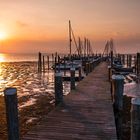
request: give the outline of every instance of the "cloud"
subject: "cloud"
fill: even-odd
[[[29,26],[27,23],[23,22],[18,20],[17,22],[16,20],[16,25],[21,28],[23,28]]]

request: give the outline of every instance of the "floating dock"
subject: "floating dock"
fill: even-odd
[[[110,85],[108,81],[108,71],[106,62],[103,62],[98,65],[87,77],[80,82],[79,83],[75,90],[74,90],[68,95],[64,97],[64,104],[56,107],[53,111],[46,115],[46,119],[41,122],[37,125],[22,138],[22,140],[117,140],[115,122],[112,104],[110,90]]]

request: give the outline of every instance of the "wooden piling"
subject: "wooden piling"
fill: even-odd
[[[131,103],[131,140],[140,140],[140,98],[132,98]]]
[[[136,54],[133,58],[133,64],[134,72],[137,73],[137,58]]]
[[[131,103],[131,140],[140,140],[140,98],[136,97],[138,98],[132,98]]]
[[[54,61],[54,71],[56,72],[57,59],[55,56]]]
[[[111,81],[112,75],[112,71],[111,66],[108,66],[108,80]]]
[[[70,70],[71,74],[71,79],[70,77],[71,85],[71,90],[74,90],[75,88],[75,68],[72,67]]]
[[[129,55],[128,58],[128,67],[131,67],[132,63],[132,55]]]
[[[17,96],[17,89],[15,88],[8,88],[4,90],[4,95],[6,107],[6,115],[7,119],[8,135],[8,140],[19,140],[19,129],[18,114],[18,110],[17,103],[18,105]]]
[[[136,65],[137,69],[136,67],[136,73],[138,77],[140,73],[140,53],[137,53],[137,60]]]
[[[127,67],[129,67],[129,55],[127,53]]]
[[[124,66],[125,64],[125,55],[123,53],[122,58],[122,62]]]
[[[59,104],[63,103],[63,85],[62,74],[60,72],[56,72],[58,73],[55,73],[55,105],[57,106]]]
[[[54,54],[52,54],[52,63],[53,65],[55,60],[54,59]]]
[[[45,72],[45,59],[43,54],[43,72]]]
[[[59,65],[58,69],[59,73],[61,71],[60,66],[61,61],[60,63],[60,61],[61,59],[59,55],[58,56],[58,67]]]
[[[55,54],[56,62],[58,62],[58,53],[56,52]]]
[[[115,117],[116,127],[117,132],[118,140],[121,140],[122,138],[122,120],[123,104],[123,97],[124,81],[124,77],[121,75],[112,75],[112,83],[113,99],[113,104]]]
[[[61,59],[59,55],[58,54],[58,62],[59,64]]]
[[[118,59],[121,63],[121,56],[122,55],[118,54]]]
[[[38,72],[41,73],[42,71],[42,55],[39,51],[38,56]]]
[[[47,56],[47,60],[48,70],[48,72],[50,68],[49,57],[49,56]]]

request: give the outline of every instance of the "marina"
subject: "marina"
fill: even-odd
[[[39,0],[21,1],[17,0],[13,1],[7,0],[0,3],[0,71],[0,140],[140,140],[140,29],[138,28],[140,23],[139,15],[140,11],[140,1],[136,0],[100,0],[91,0],[87,1],[81,0]]]
[[[39,52],[35,61],[28,60],[20,62],[1,62],[1,83],[0,91],[2,96],[0,101],[4,103],[1,108],[2,112],[1,116],[5,117],[4,122],[5,126],[7,121],[7,133],[5,132],[6,127],[1,124],[3,131],[2,136],[4,140],[7,136],[8,139],[17,140],[21,139],[25,140],[54,139],[59,139],[63,137],[65,139],[108,139],[113,140],[130,139],[130,137],[139,137],[138,132],[135,128],[138,122],[136,117],[132,113],[128,115],[127,119],[122,120],[127,117],[123,114],[128,111],[128,107],[133,106],[135,101],[139,100],[139,95],[135,96],[135,94],[139,94],[139,79],[140,67],[139,65],[140,61],[139,57],[140,57],[139,53],[133,55],[117,54],[114,46],[113,39],[110,39],[106,44],[103,53],[97,54],[92,53],[90,41],[86,39],[83,47],[80,38],[78,47],[75,41],[76,51],[75,53],[72,52],[71,47],[72,35],[74,40],[75,40],[74,34],[69,20],[70,51],[68,55],[60,55],[57,53],[47,55],[49,54]],[[4,68],[8,66],[11,71],[9,79],[2,74],[5,70],[5,76],[8,69]],[[34,109],[33,115],[31,112],[27,115],[26,119],[22,118],[25,113]],[[23,121],[27,122],[25,128]],[[44,105],[47,105],[47,110],[45,110]],[[129,126],[125,124],[131,121]],[[130,83],[135,83],[135,86],[134,86]],[[46,99],[46,102],[42,99]],[[131,135],[129,134],[131,129]]]

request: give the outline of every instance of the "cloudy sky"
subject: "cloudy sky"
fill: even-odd
[[[22,52],[27,53],[33,53],[39,51],[52,52],[56,51],[61,52],[68,52],[68,20],[71,20],[73,29],[75,34],[75,38],[81,37],[82,40],[85,37],[90,38],[92,45],[94,51],[102,51],[104,47],[107,40],[113,37],[114,42],[117,52],[133,53],[140,50],[140,20],[139,16],[140,10],[140,0],[27,0],[29,1],[21,0],[0,0],[0,34],[5,33],[5,38],[0,40],[0,53],[18,53]]]

